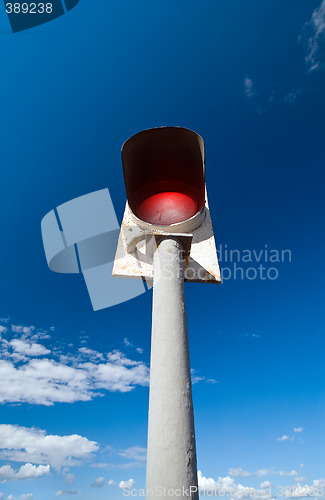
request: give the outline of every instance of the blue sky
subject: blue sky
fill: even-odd
[[[127,138],[144,128],[176,124],[196,131],[205,139],[209,201],[218,249],[260,250],[290,250],[291,259],[242,263],[244,279],[234,279],[234,262],[221,262],[233,273],[221,286],[186,284],[189,331],[198,460],[201,487],[230,488],[239,484],[256,488],[272,483],[272,497],[281,497],[280,485],[325,486],[324,459],[324,322],[321,305],[324,299],[324,79],[325,1],[316,0],[254,0],[154,1],[135,0],[81,2],[67,14],[39,28],[12,34],[3,4],[0,11],[0,61],[2,70],[0,112],[2,229],[0,270],[1,336],[0,391],[0,499],[41,500],[58,496],[97,500],[123,498],[119,482],[133,480],[135,488],[144,488],[152,292],[148,292],[131,301],[94,313],[81,276],[52,274],[47,267],[40,232],[41,217],[59,204],[98,189],[108,187],[120,222],[126,202],[119,149]],[[275,267],[277,279],[249,279],[246,268]]]

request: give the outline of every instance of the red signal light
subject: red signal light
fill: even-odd
[[[198,209],[198,201],[185,194],[177,192],[163,192],[150,196],[140,203],[136,211],[137,216],[144,221],[156,225],[169,225],[185,221],[196,214]]]
[[[187,221],[204,210],[205,202],[205,185],[204,146],[203,139],[193,131],[177,127],[163,127],[143,131],[133,136],[125,142],[122,148],[122,159],[125,184],[129,208],[134,215],[140,221],[157,226],[169,226]]]

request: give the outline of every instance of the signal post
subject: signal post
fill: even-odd
[[[148,500],[161,497],[163,491],[171,500],[182,497],[198,500],[197,463],[191,381],[184,288],[184,274],[186,281],[209,282],[220,283],[220,276],[210,216],[206,199],[204,153],[204,144],[202,138],[192,131],[176,127],[165,127],[141,132],[127,140],[122,149],[122,158],[127,198],[127,202],[112,276],[144,278],[153,287],[153,300],[147,457],[146,494]]]

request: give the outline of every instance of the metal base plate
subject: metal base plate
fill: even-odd
[[[142,278],[151,283],[153,278],[153,261],[154,253],[157,247],[155,235],[177,237],[176,233],[161,232],[160,230],[148,229],[142,229],[135,224],[128,204],[126,204],[119,240],[112,273],[113,277],[136,278]],[[184,280],[190,282],[204,282],[221,284],[221,279],[211,219],[206,196],[205,213],[205,219],[199,227],[191,232],[192,237],[192,241],[189,255],[184,255]]]

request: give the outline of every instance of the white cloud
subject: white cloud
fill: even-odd
[[[260,338],[260,334],[253,332],[248,332],[250,333],[246,333],[242,334],[242,336],[250,339]]]
[[[212,478],[207,478],[203,476],[201,471],[198,471],[198,484],[200,489],[204,491],[211,490],[219,490],[217,491],[223,490],[228,493],[233,490],[237,487],[241,487],[243,485],[236,485],[234,479],[228,476],[224,477],[219,477],[216,481]]]
[[[30,493],[26,493],[28,494],[24,494],[20,495],[17,499],[14,495],[10,494],[7,498],[7,500],[32,500],[34,497],[34,495]],[[4,499],[4,497],[3,493],[0,493],[0,499]]]
[[[8,330],[7,328],[1,325],[0,326],[0,335],[7,332]]]
[[[90,441],[86,438],[76,434],[67,436],[49,435],[43,430],[31,428],[20,427],[16,425],[10,425],[2,424],[0,427],[0,459],[5,460],[19,462],[30,462],[38,464],[49,464],[56,469],[60,469],[61,465],[77,465],[82,461],[90,459],[99,448],[96,442]]]
[[[49,337],[47,330],[37,329],[33,326],[11,325],[11,335],[16,338],[0,338],[0,403],[24,403],[45,405],[49,406],[57,402],[89,401],[95,397],[102,396],[101,389],[113,392],[130,392],[138,385],[145,386],[149,385],[149,369],[145,363],[129,359],[123,353],[118,350],[108,353],[106,359],[102,353],[86,347],[80,347],[77,353],[72,355],[61,353],[64,346],[52,348],[52,352],[36,340]]]
[[[42,356],[46,355],[50,353],[50,350],[46,349],[43,345],[26,341],[23,341],[18,339],[14,339],[9,342],[9,343],[15,352],[22,355],[31,357]]]
[[[67,473],[65,476],[65,483],[69,486],[70,486],[75,482],[76,478],[74,474],[72,473]]]
[[[207,478],[204,476],[203,476],[201,471],[198,471],[198,483],[199,489],[204,490],[202,491],[208,490],[212,490],[217,489],[216,486],[216,481],[212,478]],[[232,484],[234,483],[234,480],[230,478],[228,479],[231,480]]]
[[[144,448],[137,446],[133,446],[135,447],[130,447],[124,450],[119,450],[117,453],[124,458],[133,460],[138,461],[145,461],[146,459],[146,448]]]
[[[31,340],[47,339],[51,338],[47,330],[42,329],[38,329],[37,330],[35,326],[31,326],[17,325],[11,324],[11,332],[15,333],[16,334],[21,334],[21,339],[24,340],[28,339]],[[52,328],[49,329],[52,330]],[[8,323],[9,319],[7,322]]]
[[[42,465],[36,466],[29,463],[24,464],[26,465],[21,466],[18,471],[14,470],[10,465],[5,465],[0,467],[0,481],[14,480],[16,481],[28,479],[41,477],[50,473],[50,465],[45,465],[47,466]]]
[[[117,483],[112,479],[111,479],[106,483],[109,485],[114,485]]]
[[[194,385],[200,382],[204,381],[206,383],[213,384],[220,383],[214,379],[210,378],[207,379],[205,376],[201,376],[196,374],[197,372],[197,370],[193,369],[191,369],[191,379],[192,385]]]
[[[31,326],[29,327],[21,325],[11,325],[11,328],[13,332],[18,333],[22,333],[26,335],[31,335],[35,330],[35,326]]]
[[[295,434],[300,433],[302,432],[304,428],[302,427],[296,427],[298,428],[293,428],[293,430],[294,434],[292,435],[291,436],[287,435],[282,435],[281,437],[277,437],[277,441],[281,442],[288,441],[292,441],[296,439],[296,435]]]
[[[253,83],[252,79],[251,79],[247,76],[245,76],[244,81],[244,93],[245,93],[247,97],[252,97],[255,93],[253,89]]]
[[[40,359],[32,359],[25,363],[16,365],[21,359],[16,360],[4,359],[0,360],[0,403],[9,402],[15,402],[46,405],[51,405],[57,402],[64,402],[87,401],[100,394],[101,389],[116,392],[128,392],[133,390],[136,385],[147,386],[149,382],[149,370],[146,364],[128,359],[121,352],[115,351],[108,355],[108,362],[81,361],[74,357],[65,357],[62,362],[58,362],[53,359],[46,358]]]
[[[275,472],[277,473],[281,476],[291,476],[289,477],[297,476],[298,472],[296,470],[286,471],[280,470],[282,471]]]
[[[126,449],[116,449],[107,445],[106,451],[109,451],[111,455],[114,455],[129,460],[125,463],[94,463],[90,466],[94,468],[105,469],[127,469],[137,467],[142,467],[145,465],[146,457],[146,448],[141,447],[137,446],[130,447]]]
[[[260,485],[260,486],[263,490],[265,488],[269,488],[273,485],[272,484],[271,482],[266,480],[267,481],[263,481]]]
[[[40,339],[47,339],[51,338],[47,330],[41,329],[36,329],[35,325],[33,326],[13,325],[12,323],[11,328],[11,332],[15,334],[20,334],[20,340],[36,341]]]
[[[86,357],[92,361],[103,360],[104,360],[104,358],[103,354],[99,352],[85,347],[82,347],[77,350],[85,357]]]
[[[289,436],[287,435],[282,435],[282,436],[277,438],[277,441],[285,441],[290,440]]]
[[[318,497],[323,496],[325,484],[325,479],[321,478],[323,479],[314,480],[312,484],[310,486],[305,484],[306,485],[302,485],[298,483],[293,489],[292,487],[292,494],[290,495],[286,495],[286,498],[292,499],[296,498],[309,497]]]
[[[95,468],[111,470],[115,470],[119,469],[123,470],[132,468],[137,467],[143,467],[145,462],[141,461],[133,462],[135,461],[131,462],[123,463],[95,463],[91,464],[91,467]]]
[[[301,96],[305,91],[304,87],[300,87],[302,88],[295,88],[290,91],[284,96],[283,100],[286,104],[291,105],[295,103],[297,99],[297,97]]]
[[[291,477],[297,476],[298,472],[295,470],[288,471],[282,470],[266,469],[262,469],[258,471],[256,471],[256,473],[259,477],[260,476],[271,474],[282,476],[286,476]]]
[[[97,477],[95,481],[91,486],[96,488],[100,488],[104,486],[105,485],[105,481],[104,477]]]
[[[254,472],[252,472],[246,471],[239,467],[240,468],[230,468],[228,472],[229,476],[238,477],[246,477],[254,475],[260,477],[273,474],[271,475],[287,476],[291,477],[299,475],[297,474],[299,473],[295,470],[285,471],[286,470],[264,469],[260,469]]]
[[[203,491],[220,492],[220,491],[224,492],[224,496],[228,498],[241,499],[253,498],[257,500],[267,499],[269,500],[273,497],[264,490],[260,490],[240,484],[236,484],[233,478],[229,476],[223,477],[219,477],[218,479],[208,478],[204,476],[201,471],[198,471],[198,485],[200,490]],[[208,496],[212,496],[211,494]]]
[[[136,351],[141,354],[144,352],[142,348],[138,347],[135,346],[133,342],[131,342],[128,338],[124,338],[123,343],[128,347],[135,348]]]
[[[306,24],[305,29],[311,33],[307,41],[307,52],[305,60],[309,67],[309,71],[313,71],[317,69],[321,66],[320,55],[320,44],[321,44],[325,34],[325,0],[322,0],[320,6],[313,11],[312,17],[310,22]]]
[[[271,471],[268,469],[260,469],[255,472],[255,474],[259,477],[260,477],[270,474]]]
[[[118,486],[122,489],[125,488],[129,489],[132,488],[135,483],[134,479],[130,478],[132,479],[126,480],[128,481],[123,481],[119,482]]]
[[[79,490],[60,490],[55,493],[56,496],[69,495],[77,495],[81,493],[81,491]]]
[[[301,477],[295,477],[294,480],[299,483],[304,482],[308,481],[307,480],[307,477],[303,476],[299,476]]]
[[[253,473],[251,472],[246,471],[241,468],[230,468],[228,472],[229,475],[231,476],[238,477],[236,476],[247,477],[253,475]]]

